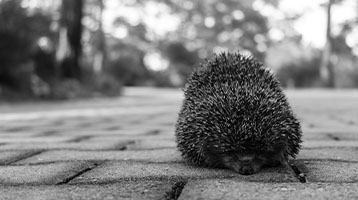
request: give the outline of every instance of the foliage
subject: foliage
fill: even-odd
[[[109,44],[110,52],[108,56],[109,57],[108,64],[105,69],[105,73],[111,74],[113,77],[123,84],[128,86],[141,85],[145,84],[149,76],[149,72],[144,65],[143,60],[144,56],[144,52],[143,52],[135,46],[128,44],[122,43],[118,41],[113,45]]]
[[[180,0],[175,0],[167,2],[172,8],[174,13],[178,13],[181,17],[181,24],[178,32],[172,33],[174,34],[188,45],[201,52],[201,58],[209,56],[215,51],[226,50],[234,51],[239,50],[245,50],[250,52],[257,58],[262,59],[264,55],[264,51],[268,43],[268,39],[267,34],[268,30],[267,19],[261,15],[258,11],[254,10],[252,6],[253,1],[238,1],[234,0],[222,1],[208,1],[204,0],[192,1],[188,0],[184,1]]]
[[[174,87],[183,86],[192,70],[204,59],[212,57],[214,53],[225,51],[239,51],[251,54],[275,70],[283,86],[305,87],[322,86],[322,57],[322,50],[313,48],[310,44],[306,44],[295,27],[295,22],[309,10],[301,13],[288,13],[280,8],[281,0],[238,1],[234,0],[221,1],[205,0],[126,0],[120,1],[88,0],[84,1],[62,0],[41,0],[0,0],[0,96],[7,95],[16,97],[16,93],[27,96],[62,98],[92,96],[90,93],[113,96],[119,94],[123,85],[133,86],[142,85],[167,86]],[[334,73],[336,87],[350,87],[357,86],[358,68],[356,64],[358,59],[358,42],[351,36],[358,32],[357,19],[352,19],[339,24],[333,24],[337,20],[332,20],[331,51],[329,61]],[[104,13],[109,11],[111,2],[115,2],[123,8],[109,29]],[[278,40],[272,36],[272,29],[282,33]],[[333,1],[333,7],[343,5],[347,0]],[[154,53],[159,61],[149,63],[148,58]],[[271,19],[269,12],[281,18]],[[25,3],[34,3],[38,6],[32,7]],[[325,9],[326,4],[318,7],[318,9]],[[332,19],[336,17],[333,11]],[[107,26],[106,32],[102,30]]]
[[[306,87],[319,86],[319,67],[320,59],[319,57],[308,60],[297,60],[297,61],[286,65],[281,68],[277,73],[277,75],[283,87]]]
[[[31,16],[25,9],[20,6],[21,1],[17,0],[5,0],[0,2],[0,80],[0,84],[6,87],[21,91],[27,93],[32,93],[28,86],[34,69],[34,66],[31,60],[34,44],[38,38],[49,33],[48,29],[50,22],[48,18],[40,13],[33,13]]]
[[[100,74],[102,75],[95,76],[93,81],[94,85],[93,86],[95,91],[99,94],[112,97],[117,96],[119,96],[122,92],[123,88],[121,83],[112,76],[107,74]]]
[[[174,70],[181,80],[178,86],[183,86],[185,82],[187,77],[189,77],[189,76],[193,70],[193,67],[198,65],[199,63],[199,58],[197,52],[190,51],[185,47],[183,43],[175,42],[174,43],[170,43],[166,46],[164,54],[169,58],[171,70]]]
[[[267,19],[254,9],[252,5],[253,1],[237,1],[233,0],[225,1],[208,1],[204,0],[192,1],[188,0],[154,1],[139,1],[124,1],[121,5],[136,9],[141,9],[145,10],[145,7],[154,5],[163,10],[156,15],[165,17],[168,11],[171,17],[180,21],[176,30],[164,33],[158,33],[152,27],[147,25],[145,15],[135,23],[125,16],[119,16],[114,25],[126,30],[128,34],[124,40],[137,45],[137,47],[145,52],[160,50],[162,55],[166,56],[170,63],[166,73],[169,77],[166,79],[171,81],[172,77],[177,77],[181,80],[168,85],[175,85],[182,86],[188,76],[198,64],[200,59],[204,59],[222,51],[235,51],[239,50],[245,53],[250,53],[259,59],[263,59],[265,54],[264,52],[269,44]]]
[[[266,60],[265,60],[268,66],[272,67],[281,83],[285,87],[302,87],[319,86],[320,82],[320,58],[319,56],[320,52],[315,49],[305,46],[300,43],[299,39],[296,38],[295,40],[284,40],[273,45],[267,50]]]

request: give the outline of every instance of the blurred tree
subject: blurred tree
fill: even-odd
[[[34,64],[32,61],[33,50],[36,43],[40,37],[51,35],[49,28],[51,21],[48,17],[38,12],[29,13],[26,9],[21,6],[21,0],[4,0],[0,2],[0,78],[0,85],[11,88],[13,90],[20,91],[23,93],[30,94],[32,93],[31,84],[31,79],[35,69]]]
[[[11,94],[31,96],[57,98],[67,98],[89,96],[90,91],[113,96],[119,94],[121,86],[116,80],[101,71],[105,66],[106,54],[105,36],[102,29],[102,13],[104,8],[103,0],[74,1],[70,0],[0,0],[0,96]],[[92,51],[85,52],[87,57],[82,55],[83,46]],[[97,69],[98,74],[93,75],[93,69]],[[87,68],[84,64],[90,64]],[[86,37],[82,37],[84,32]]]
[[[349,22],[342,24],[342,27],[340,31],[337,35],[332,36],[331,41],[331,56],[330,63],[334,70],[334,87],[358,87],[357,81],[358,75],[357,57],[358,56],[354,55],[353,48],[347,44],[347,39],[351,33],[352,28],[357,25],[350,23],[352,22]]]
[[[218,53],[222,51],[235,51],[239,50],[245,53],[250,53],[262,60],[270,41],[267,34],[268,30],[267,21],[260,13],[253,8],[253,1],[239,1],[233,0],[223,1],[203,0],[193,1],[189,0],[151,1],[136,0],[134,1],[122,1],[122,7],[129,7],[134,10],[138,9],[143,12],[138,21],[133,21],[125,16],[121,16],[116,20],[116,24],[121,30],[125,30],[127,34],[123,40],[129,44],[135,44],[137,47],[145,52],[160,50],[162,55],[168,58],[170,62],[169,67],[169,73],[161,73],[160,77],[166,74],[173,77],[180,77],[182,83],[198,63],[199,58],[203,59],[209,57],[214,53]],[[152,22],[146,19],[147,12],[154,12],[157,17],[170,15],[173,24],[176,24],[178,20],[178,25],[175,30],[166,32],[158,31],[159,27],[153,27]],[[155,6],[162,9],[155,11],[149,11]]]
[[[333,65],[330,61],[331,57],[332,42],[331,27],[331,9],[333,2],[333,0],[328,0],[327,5],[327,17],[326,38],[326,43],[324,48],[323,51],[321,63],[320,72],[321,78],[323,82],[324,85],[331,88],[335,87],[335,82]]]
[[[265,51],[269,42],[267,35],[268,30],[266,18],[253,8],[253,1],[238,1],[234,0],[222,1],[212,1],[200,0],[196,1],[184,0],[175,0],[166,2],[172,7],[174,13],[178,14],[183,19],[177,32],[173,32],[172,38],[176,38],[180,41],[184,41],[186,46],[190,49],[194,49],[198,51],[201,58],[207,57],[214,52],[227,51],[227,50],[234,51],[240,50],[249,52],[259,59],[263,59]]]
[[[152,76],[147,67],[144,63],[144,57],[149,51],[158,47],[158,41],[152,41],[147,38],[148,30],[144,23],[133,24],[129,23],[124,17],[119,17],[115,20],[114,25],[118,28],[124,28],[124,26],[128,36],[121,40],[114,38],[108,38],[108,63],[106,73],[112,74],[114,77],[125,85],[131,86],[146,85]]]
[[[81,21],[83,16],[83,0],[75,0],[77,1],[69,0],[62,0],[61,10],[60,12],[61,16],[60,20],[59,37],[58,45],[57,49],[56,58],[58,63],[59,71],[59,76],[65,78],[73,78],[79,80],[81,79],[81,69],[79,61],[82,51],[81,39],[82,35],[82,25]]]
[[[145,66],[143,61],[145,53],[135,45],[125,43],[114,38],[109,38],[108,43],[109,52],[108,57],[109,57],[108,64],[104,72],[109,74],[116,78],[119,81],[125,85],[129,86],[144,85],[148,80],[149,76],[149,72]]]
[[[107,58],[107,54],[106,39],[103,28],[103,16],[104,4],[103,0],[87,0],[84,6],[83,30],[83,35],[82,39],[84,52],[83,51],[83,56],[85,59],[86,65],[83,67],[90,67],[92,71],[96,74],[101,74],[106,66]]]
[[[106,64],[107,57],[106,48],[105,36],[103,30],[103,11],[104,7],[103,0],[98,0],[98,12],[97,16],[98,22],[97,37],[98,39],[95,46],[97,47],[97,52],[95,56],[94,68],[97,73],[103,70],[103,69]]]
[[[194,51],[190,51],[185,47],[183,43],[178,42],[168,43],[167,45],[164,52],[165,54],[168,58],[171,64],[169,71],[173,71],[174,70],[175,71],[168,74],[172,76],[172,79],[172,84],[175,86],[184,86],[186,78],[190,75],[193,69],[193,67],[198,65],[199,64],[199,60],[198,53]],[[173,79],[174,77],[178,77],[179,79],[180,80],[175,80]],[[176,74],[179,76],[176,76],[173,77],[173,74]]]
[[[266,53],[266,57],[265,62],[268,66],[272,67],[281,83],[285,87],[295,88],[298,87],[307,87],[318,86],[320,78],[319,77],[320,51],[307,46],[302,45],[299,38],[295,39],[291,38],[287,38],[282,41],[278,42],[271,46],[269,48]]]

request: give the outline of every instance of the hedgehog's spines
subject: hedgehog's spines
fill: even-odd
[[[207,59],[196,68],[190,77],[184,90],[185,98],[176,127],[176,132],[178,147],[184,157],[191,162],[201,165],[206,165],[205,160],[206,155],[204,150],[207,143],[223,152],[227,151],[254,150],[272,150],[274,145],[283,142],[286,146],[284,154],[285,157],[295,157],[299,150],[301,141],[301,133],[300,126],[290,107],[277,79],[274,77],[273,73],[256,60],[250,56],[244,56],[238,53],[222,53],[211,59]]]

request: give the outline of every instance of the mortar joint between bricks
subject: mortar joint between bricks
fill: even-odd
[[[85,140],[87,140],[93,137],[94,136],[80,136],[76,138],[68,141],[66,142],[81,142]]]
[[[81,170],[71,176],[70,176],[59,182],[54,185],[62,185],[67,184],[76,178],[85,173],[92,170],[93,169],[104,163],[106,161],[93,161],[95,162],[91,162],[88,167],[85,167]]]
[[[188,181],[189,180],[181,179],[183,180],[178,180],[173,186],[170,191],[167,191],[165,197],[166,200],[177,200],[180,196],[182,192],[182,191],[187,183]]]
[[[1,164],[4,165],[10,165],[15,164],[15,163],[20,161],[37,155],[42,153],[46,151],[47,150],[30,150],[32,151],[25,152],[25,153],[14,158],[10,159],[7,161]]]

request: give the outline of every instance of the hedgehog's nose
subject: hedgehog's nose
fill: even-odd
[[[250,175],[254,174],[254,171],[252,167],[248,166],[244,166],[239,169],[239,173],[243,175]]]

